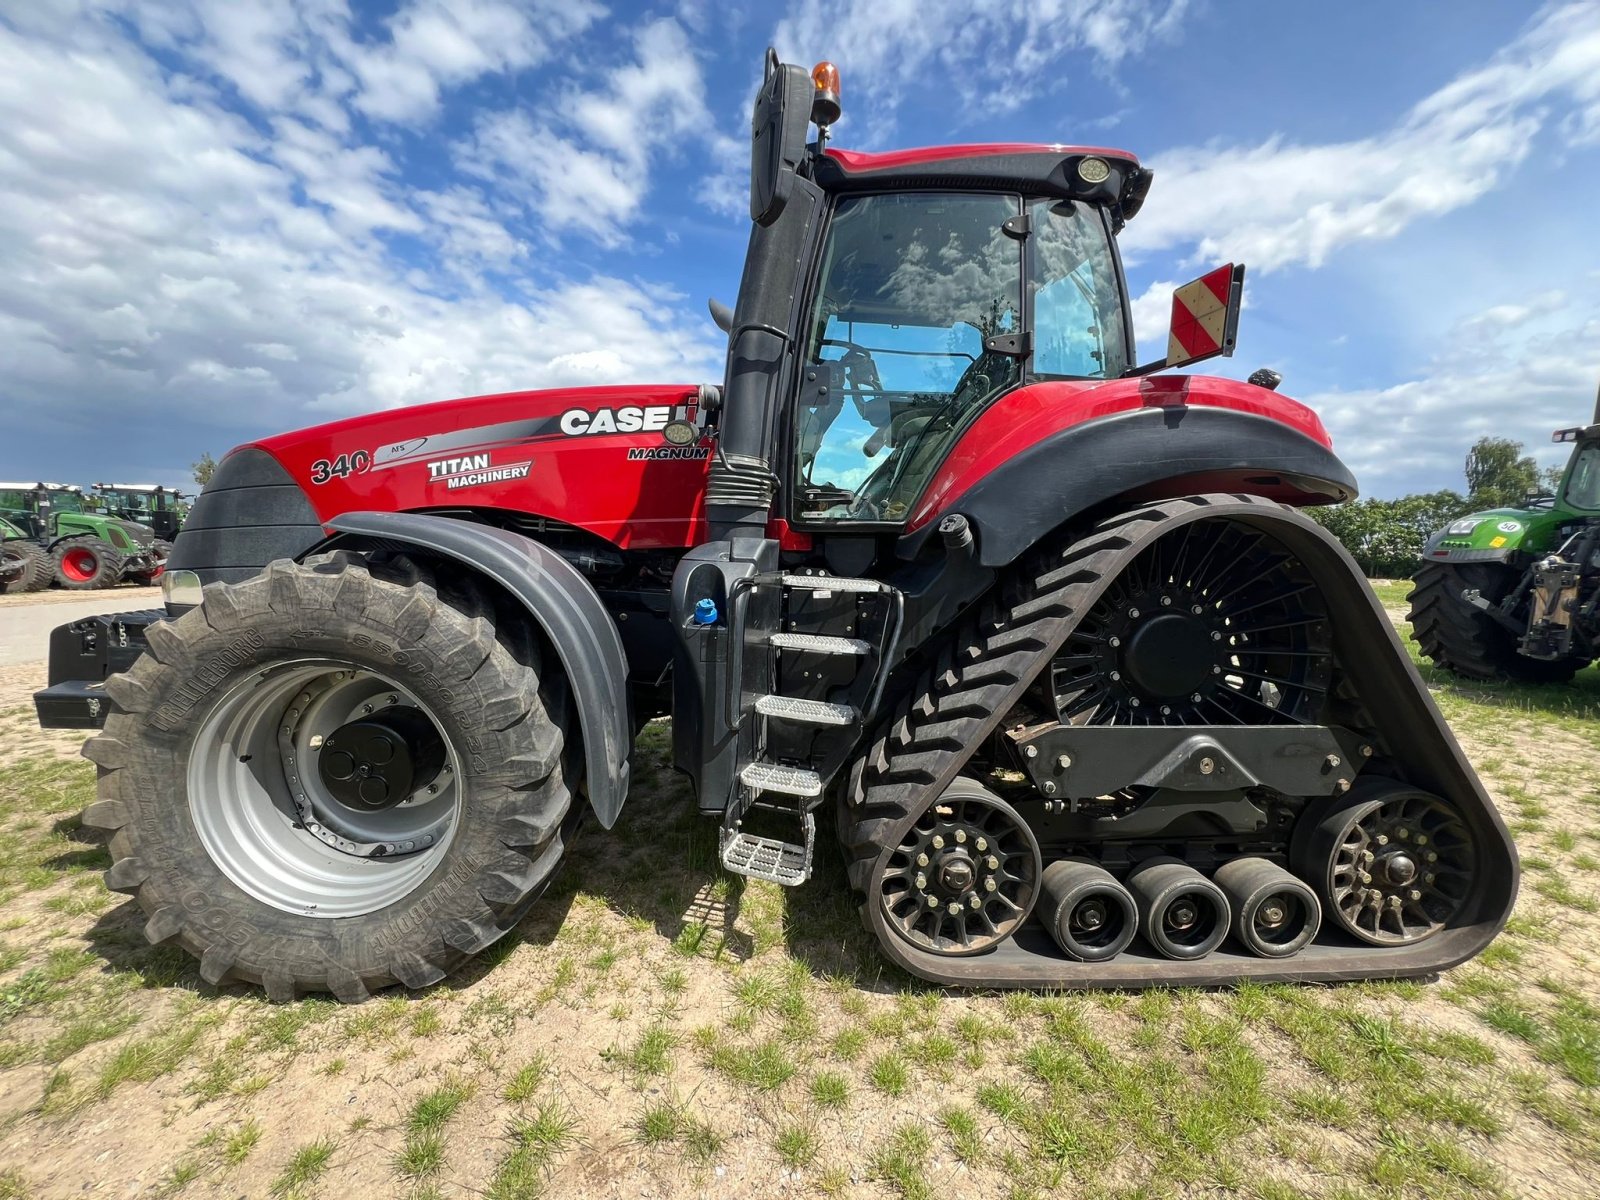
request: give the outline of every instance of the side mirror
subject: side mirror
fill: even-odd
[[[750,199],[750,217],[757,225],[768,226],[778,219],[788,201],[799,164],[804,158],[815,89],[808,73],[802,67],[780,63],[774,50],[768,49],[764,79],[756,99],[752,123]]]
[[[1243,264],[1227,264],[1179,287],[1174,291],[1167,352],[1164,359],[1128,370],[1129,376],[1138,376],[1219,356],[1231,356],[1235,349],[1238,319],[1242,303]]]
[[[710,314],[714,322],[723,332],[731,334],[733,322],[733,311],[728,305],[714,298],[709,298],[707,303]]]

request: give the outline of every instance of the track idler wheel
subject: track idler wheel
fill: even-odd
[[[1199,959],[1214,950],[1229,933],[1230,917],[1229,902],[1219,887],[1179,859],[1159,856],[1142,862],[1129,874],[1128,887],[1137,901],[1142,933],[1155,951],[1167,958],[1182,960]]]
[[[1453,807],[1434,794],[1391,780],[1378,779],[1307,809],[1297,828],[1291,857],[1297,872],[1323,892],[1330,918],[1351,935],[1373,945],[1403,945],[1421,941],[1448,925],[1469,897],[1476,881],[1477,852],[1470,832]]]
[[[1243,857],[1227,862],[1214,873],[1214,881],[1228,898],[1233,930],[1238,941],[1254,955],[1271,958],[1289,957],[1299,952],[1314,939],[1321,925],[1321,906],[1314,890],[1283,868],[1263,857]]]
[[[1038,895],[1042,864],[1038,843],[1022,817],[1006,802],[973,780],[958,779],[923,813],[891,855],[878,884],[879,900],[889,927],[917,947],[943,955],[964,956],[988,951],[1011,936],[1029,916]]]
[[[1124,951],[1138,931],[1138,911],[1132,895],[1106,869],[1087,859],[1064,859],[1051,864],[1042,872],[1042,920],[1063,951],[1071,958],[1085,962],[1105,961]]]

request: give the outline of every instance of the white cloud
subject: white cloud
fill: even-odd
[[[1535,136],[1550,123],[1549,104],[1569,107],[1557,131],[1572,144],[1600,135],[1600,5],[1584,0],[1544,10],[1519,37],[1483,66],[1467,72],[1419,102],[1393,127],[1364,139],[1330,145],[1301,145],[1278,136],[1254,147],[1204,146],[1155,156],[1157,202],[1147,206],[1122,236],[1124,251],[1134,260],[1157,251],[1188,250],[1191,262],[1247,261],[1257,273],[1295,264],[1319,266],[1341,245],[1395,236],[1412,222],[1459,209],[1505,183],[1533,150]]]
[[[715,131],[703,100],[704,84],[697,58],[680,24],[664,18],[642,26],[634,36],[635,61],[607,72],[597,89],[569,96],[561,113],[533,117],[525,107],[485,113],[477,119],[472,137],[454,149],[464,171],[488,180],[502,180],[527,193],[545,228],[555,231],[578,230],[609,246],[630,241],[627,222],[638,210],[649,187],[651,164],[677,154],[687,142],[707,146],[713,155],[723,152],[725,139]]]
[[[567,278],[546,266],[535,276],[499,196],[448,180],[436,190],[406,190],[388,153],[285,110],[251,122],[227,110],[199,77],[158,64],[110,23],[84,12],[79,20],[22,31],[0,27],[0,257],[0,404],[35,436],[104,429],[114,419],[133,436],[179,440],[197,426],[266,432],[341,413],[467,394],[552,385],[709,378],[722,357],[715,330],[681,298],[628,277]],[[287,71],[271,91],[294,106],[297,75]],[[430,69],[465,59],[459,47],[430,61]],[[504,280],[504,293],[484,284],[485,266]],[[391,249],[388,237],[398,231],[408,240],[404,255]],[[173,457],[180,465],[197,454],[184,445]]]
[[[907,91],[936,81],[940,90],[955,94],[966,107],[981,103],[987,113],[1012,111],[1064,79],[1054,65],[1069,51],[1087,52],[1101,68],[1110,68],[1175,35],[1188,8],[1188,0],[999,0],[975,5],[968,0],[803,0],[778,24],[773,40],[785,61],[809,63],[825,57],[839,64],[846,88],[859,88],[870,103],[879,132],[905,100]],[[856,132],[850,140],[859,147],[875,140]]]
[[[1592,414],[1600,357],[1600,301],[1590,298],[1571,304],[1559,293],[1538,293],[1470,315],[1448,332],[1435,359],[1413,377],[1383,388],[1325,391],[1302,398],[1324,418],[1342,458],[1354,469],[1367,495],[1392,495],[1413,489],[1462,488],[1461,464],[1470,445],[1482,435],[1509,437],[1520,442],[1546,466],[1565,461],[1571,448],[1549,443],[1553,429],[1586,423]]]

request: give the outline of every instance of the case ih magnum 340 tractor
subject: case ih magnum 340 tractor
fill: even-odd
[[[1424,547],[1412,594],[1410,617],[1422,648],[1439,666],[1468,678],[1561,682],[1600,657],[1600,399],[1597,395],[1593,425],[1557,430],[1552,439],[1558,443],[1574,443],[1573,453],[1556,493],[1533,500],[1524,508],[1491,510],[1464,516],[1433,535]]]
[[[556,869],[581,818],[613,826],[628,792],[630,741],[645,719],[671,713],[676,767],[688,774],[728,871],[798,886],[810,876],[818,824],[835,824],[864,922],[888,959],[927,980],[992,987],[1130,986],[1411,976],[1438,971],[1482,950],[1509,914],[1519,875],[1510,838],[1357,570],[1335,541],[1292,507],[1344,500],[1356,490],[1315,413],[1263,386],[1151,371],[1231,348],[1241,272],[1227,267],[1179,290],[1167,360],[1137,368],[1115,234],[1141,207],[1152,176],[1124,151],[1010,144],[862,155],[825,149],[838,79],[769,58],[753,122],[751,236],[720,386],[611,387],[505,394],[374,414],[260,441],[230,452],[194,506],[167,567],[165,613],[101,618],[55,631],[43,723],[105,727],[85,748],[101,777],[85,823],[110,835],[109,885],[139,898],[149,940],[187,948],[207,980],[258,983],[274,998],[317,989],[357,1002],[382,985],[429,986],[514,927]]]

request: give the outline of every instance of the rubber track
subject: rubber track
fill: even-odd
[[[1491,600],[1495,598],[1484,585],[1505,568],[1491,566],[1488,571],[1474,571],[1473,578],[1452,564],[1423,563],[1414,577],[1415,586],[1409,595],[1409,617],[1422,652],[1439,667],[1466,678],[1489,681],[1508,679],[1532,682],[1560,682],[1571,678],[1580,664],[1529,659],[1517,654],[1509,633],[1460,599],[1462,589],[1477,585]]]
[[[1279,512],[1283,506],[1260,497],[1226,495],[1167,501],[1119,515],[1095,527],[1081,540],[1033,554],[949,640],[936,661],[907,692],[885,729],[858,761],[847,786],[838,830],[847,855],[849,880],[860,901],[863,920],[871,930],[872,876],[884,853],[897,845],[903,829],[931,803],[1000,723],[1096,599],[1101,582],[1127,565],[1130,549],[1144,540],[1152,527],[1220,502],[1252,504]]]

